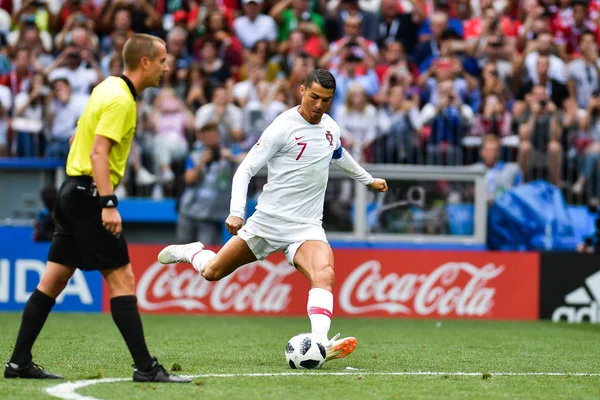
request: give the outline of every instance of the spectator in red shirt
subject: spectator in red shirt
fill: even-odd
[[[29,49],[24,47],[20,47],[16,51],[14,57],[13,68],[11,72],[0,77],[0,84],[9,88],[13,96],[15,96],[23,90],[23,83],[29,79],[32,75],[31,66],[31,53]]]
[[[599,34],[597,25],[588,18],[588,5],[586,0],[573,0],[572,5],[572,23],[559,25],[555,34],[555,38],[554,42],[558,45],[560,55],[563,59],[568,60],[572,57],[575,52],[580,53],[579,43],[582,32],[589,31],[595,34],[598,42]]]

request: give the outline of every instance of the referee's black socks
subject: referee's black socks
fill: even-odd
[[[51,310],[55,303],[55,299],[52,298],[40,291],[36,288],[25,305],[22,317],[22,321],[10,362],[16,364],[20,367],[28,365],[32,360],[31,350],[35,341],[43,327]]]
[[[136,366],[141,372],[146,372],[152,369],[154,361],[149,352],[146,345],[141,318],[137,306],[137,297],[133,295],[123,296],[115,297],[110,299],[112,317],[124,339]]]

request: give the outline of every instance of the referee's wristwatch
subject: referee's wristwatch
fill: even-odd
[[[115,208],[118,204],[118,200],[117,196],[113,194],[114,195],[100,196],[99,197],[99,203],[102,208]]]

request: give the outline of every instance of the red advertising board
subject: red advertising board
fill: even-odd
[[[336,277],[334,316],[363,316],[429,318],[530,319],[537,319],[539,306],[539,254],[533,253],[372,250],[334,249]],[[188,264],[162,265],[156,261],[156,256],[162,247],[151,245],[130,245],[130,254],[137,282],[137,294],[140,311],[150,313],[256,314],[261,315],[306,315],[306,303],[309,284],[302,275],[286,263],[282,254],[276,254],[269,258],[243,267],[228,277],[218,282],[207,282]],[[105,290],[105,310],[109,310],[108,295]]]

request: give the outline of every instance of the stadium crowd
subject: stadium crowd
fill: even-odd
[[[312,68],[328,68],[337,78],[337,90],[330,112],[341,126],[344,145],[359,162],[399,164],[466,165],[482,161],[488,166],[489,199],[516,183],[542,177],[579,198],[600,198],[600,88],[599,84],[600,0],[121,0],[1,0],[0,8],[0,156],[65,158],[78,119],[94,86],[107,76],[122,74],[121,47],[132,32],[153,33],[166,39],[170,69],[159,89],[145,91],[138,99],[139,119],[128,174],[119,194],[151,196],[156,199],[180,194],[183,185],[193,186],[203,177],[208,188],[226,187],[234,165],[257,140],[263,129],[282,111],[299,103],[299,86]],[[217,204],[221,198],[214,193],[209,196]]]

